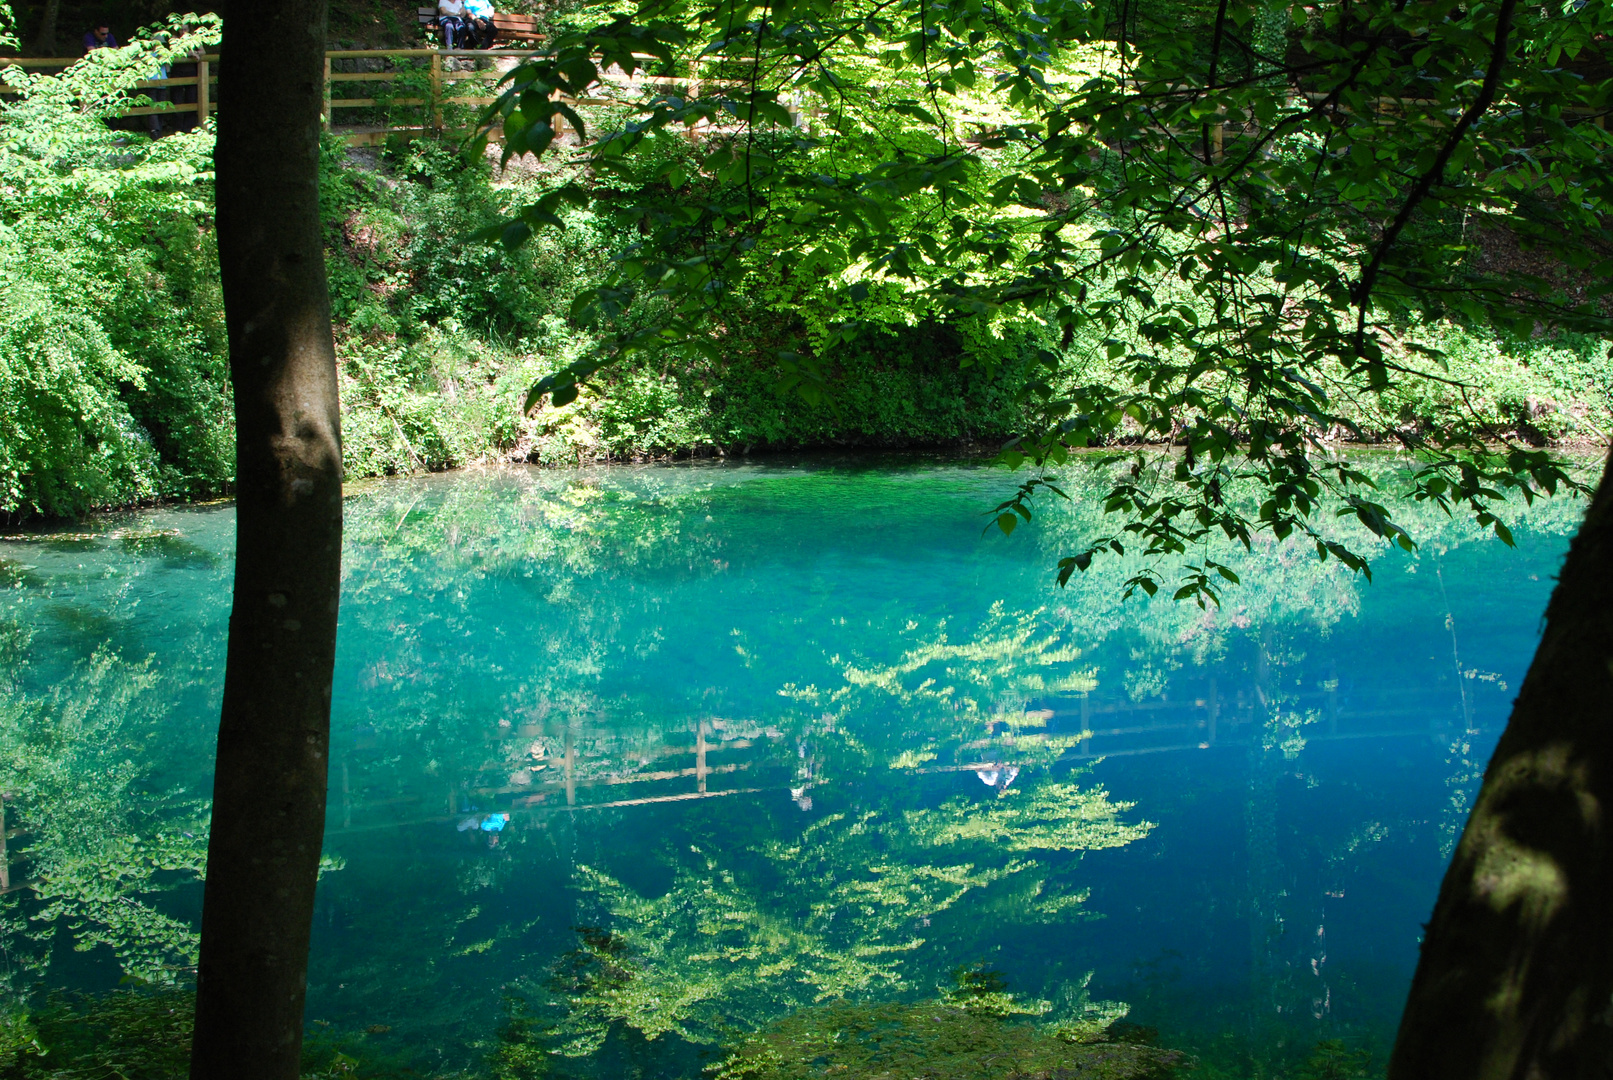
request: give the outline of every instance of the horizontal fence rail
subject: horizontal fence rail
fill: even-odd
[[[339,751],[331,791],[329,833],[346,834],[460,823],[481,813],[464,806],[499,807],[518,820],[582,812],[675,803],[762,793],[786,793],[807,809],[813,789],[856,781],[819,762],[807,736],[799,740],[758,722],[740,722],[747,735],[718,729],[732,721],[697,719],[684,730],[616,737],[607,732],[589,736],[573,721],[558,730],[535,723],[522,725],[508,734],[556,743],[539,758],[495,756],[432,793],[406,780],[355,785],[349,762],[393,754],[385,737],[372,732],[353,735]],[[1047,770],[1057,765],[1080,766],[1101,759],[1200,751],[1287,752],[1273,736],[1295,735],[1306,745],[1413,739],[1448,747],[1462,738],[1493,731],[1504,714],[1473,699],[1475,691],[1439,680],[1380,687],[1349,687],[1334,675],[1310,688],[1273,696],[1266,685],[1205,679],[1189,692],[1135,702],[1078,695],[1024,715],[1024,721],[1047,729],[1013,728],[938,748],[936,759],[922,764],[875,766],[881,774],[974,774],[994,786],[1010,784],[1020,769]],[[7,852],[7,842],[23,832],[6,826],[7,794],[0,794],[0,894],[30,887],[13,862],[27,857],[23,851]]]
[[[195,102],[167,103],[141,107],[130,107],[118,110],[119,116],[177,115],[194,114],[198,125],[204,123],[214,110],[215,97],[212,91],[218,80],[214,67],[219,57],[215,54],[203,54],[191,59],[176,59],[169,67],[195,64],[197,71],[196,75],[144,80],[136,84],[136,94],[154,90],[170,91],[176,88],[195,88]],[[12,66],[28,69],[47,69],[45,73],[54,74],[78,63],[81,58],[22,58],[0,57],[0,69]],[[12,86],[0,85],[0,97],[17,95],[22,92]]]
[[[403,138],[469,132],[473,117],[451,115],[451,110],[479,108],[495,102],[494,87],[530,49],[460,50],[413,48],[373,50],[329,50],[324,61],[322,126],[351,145],[377,145],[394,136]],[[162,101],[116,110],[119,117],[165,116],[205,123],[220,108],[216,91],[218,54],[207,54],[174,61],[171,67],[195,63],[197,74],[138,81],[132,93],[164,96],[193,88],[194,100]],[[684,76],[601,72],[597,96],[556,99],[572,106],[624,105],[623,91],[684,87],[697,96],[701,86],[742,85],[734,80],[702,78],[698,61],[688,61],[690,73]],[[0,69],[12,65],[47,73],[57,73],[79,62],[79,58],[0,58]],[[696,141],[709,126],[703,123],[690,128],[689,138]],[[0,98],[22,92],[13,87],[0,86]],[[496,126],[490,134],[494,142],[502,138],[502,129]],[[556,116],[557,134],[562,134],[563,119]],[[370,117],[352,115],[369,111]]]
[[[1046,770],[1057,765],[1079,766],[1098,759],[1199,751],[1284,752],[1274,737],[1296,736],[1305,746],[1411,739],[1445,745],[1475,729],[1492,730],[1494,719],[1468,718],[1461,690],[1450,684],[1420,684],[1365,690],[1341,686],[1335,678],[1321,686],[1271,697],[1267,688],[1254,685],[1229,686],[1211,678],[1185,696],[1132,702],[1077,696],[1025,716],[1047,730],[1005,729],[987,738],[968,739],[938,749],[937,759],[911,765],[876,767],[880,773],[913,775],[975,773],[987,783],[1011,781],[1010,769]],[[333,783],[331,830],[358,832],[461,821],[468,812],[461,806],[500,807],[519,818],[772,792],[808,799],[813,788],[847,782],[795,739],[772,727],[755,736],[727,737],[700,720],[679,739],[662,742],[586,734],[573,723],[560,732],[536,725],[520,729],[521,737],[546,736],[559,745],[539,762],[490,757],[481,768],[446,785],[446,800],[408,784],[359,789],[352,783],[345,754]],[[356,739],[349,749],[360,756],[389,753],[385,739],[372,735]]]

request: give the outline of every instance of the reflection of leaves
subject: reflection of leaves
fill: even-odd
[[[1306,742],[1303,729],[1318,724],[1322,718],[1316,709],[1302,711],[1274,709],[1261,731],[1261,745],[1264,750],[1281,750],[1285,759],[1292,760],[1304,749]]]
[[[1486,759],[1474,749],[1480,742],[1480,732],[1472,727],[1466,727],[1451,740],[1445,763],[1447,772],[1445,783],[1448,790],[1446,802],[1440,813],[1441,856],[1448,860],[1466,824],[1472,801],[1482,779]]]
[[[954,987],[945,994],[944,1001],[948,1004],[976,1014],[1002,1018],[1045,1014],[1050,1006],[1047,1002],[1022,1002],[1009,991],[1006,977],[999,971],[987,969],[981,964],[959,967],[953,973]]]
[[[519,718],[535,724],[551,713],[569,715],[598,709],[597,686],[636,611],[618,589],[602,599],[594,588],[599,578],[643,572],[663,581],[710,571],[703,550],[717,540],[691,523],[706,520],[708,492],[652,476],[611,486],[557,480],[554,474],[508,473],[480,480],[388,486],[350,500],[345,532],[351,552],[345,573],[343,619],[361,631],[365,721],[379,732],[408,738],[439,772],[474,777],[486,768],[488,786],[502,786],[515,768],[529,765],[533,734],[492,728],[488,720]],[[459,642],[482,615],[489,589],[511,588],[518,601],[528,596],[544,615],[524,627],[532,662],[507,671],[490,662],[482,648],[441,648],[442,641]],[[579,777],[616,766],[593,761],[579,745]],[[468,703],[464,687],[486,688],[501,701]],[[490,754],[488,737],[503,733],[503,744]]]
[[[951,799],[934,811],[910,811],[906,816],[912,836],[920,842],[940,846],[969,841],[987,842],[1011,852],[1096,850],[1123,846],[1146,836],[1154,827],[1153,822],[1124,823],[1119,816],[1136,805],[1131,802],[1113,802],[1101,786],[1083,789],[1073,783],[1044,782],[1027,793],[1007,793],[1006,797],[983,804],[960,798]]]
[[[128,664],[102,649],[44,698],[28,698],[13,686],[0,701],[0,781],[15,797],[17,823],[29,837],[22,859],[37,906],[28,916],[42,939],[57,922],[71,928],[75,949],[84,951],[103,944],[111,948],[124,972],[150,983],[172,983],[178,970],[193,965],[197,936],[189,924],[160,912],[145,897],[201,876],[205,860],[206,828],[201,804],[180,792],[160,793],[141,790],[148,769],[128,753],[157,715],[146,694],[156,680],[148,664]]]
[[[842,684],[827,690],[789,683],[778,694],[824,714],[836,733],[835,751],[851,760],[839,766],[853,772],[874,761],[896,769],[916,768],[981,736],[994,733],[993,754],[1011,754],[1016,763],[1049,762],[1080,740],[1078,735],[1050,736],[1042,730],[1050,713],[1026,711],[1032,702],[1091,690],[1096,685],[1090,671],[1076,666],[1082,652],[1069,643],[1069,627],[1057,625],[1044,609],[1010,612],[1001,601],[992,604],[978,626],[968,635],[955,635],[944,620],[930,631],[913,622],[890,633],[902,651],[894,662],[865,658],[841,667]]]
[[[846,686],[832,693],[830,700],[838,702],[868,691],[882,692],[904,707],[938,706],[967,718],[999,716],[1018,720],[1029,700],[1057,694],[1089,691],[1095,684],[1089,672],[1074,669],[1080,650],[1070,645],[1060,632],[1046,628],[1042,610],[1010,614],[1000,601],[992,605],[984,622],[967,641],[952,642],[943,622],[932,637],[909,648],[895,664],[845,667]]]
[[[999,904],[993,916],[1035,921],[1066,916],[1085,900],[1085,893],[1048,889],[1040,863],[1024,856],[1038,852],[1074,852],[1119,847],[1149,833],[1151,823],[1128,825],[1119,820],[1130,804],[1112,802],[1102,789],[1083,790],[1073,783],[1043,783],[1030,792],[1013,791],[979,804],[956,798],[935,809],[828,814],[790,840],[770,839],[727,855],[696,847],[678,859],[670,889],[648,897],[595,868],[579,868],[579,884],[605,917],[557,967],[549,987],[567,1013],[558,1026],[561,1052],[578,1056],[600,1048],[614,1025],[629,1027],[650,1040],[667,1034],[709,1044],[734,1026],[753,1028],[783,1013],[825,1001],[898,992],[914,985],[913,956],[926,942],[930,920],[969,901],[974,915],[994,886],[1011,888],[1013,902]]]
[[[632,978],[632,970],[626,966],[629,948],[627,942],[610,931],[596,927],[580,926],[575,928],[580,938],[580,946],[562,955],[555,963],[549,985],[551,990],[570,997],[612,992],[624,986]]]

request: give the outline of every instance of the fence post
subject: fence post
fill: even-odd
[[[196,106],[198,127],[206,124],[210,110],[210,65],[205,55],[198,58],[197,65],[197,101]]]
[[[439,50],[431,55],[430,70],[430,114],[431,126],[434,132],[440,134],[443,125],[441,104],[443,84],[442,54]]]
[[[328,53],[324,59],[323,71],[322,124],[323,130],[330,132],[333,120],[332,105],[332,62]]]
[[[689,98],[691,103],[698,100],[702,93],[702,86],[699,75],[700,60],[696,57],[690,60],[690,69]],[[687,137],[692,144],[697,144],[699,139],[698,126],[698,120],[690,122],[687,133]]]

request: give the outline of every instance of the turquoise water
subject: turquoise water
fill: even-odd
[[[1221,553],[1244,579],[1219,609],[1119,597],[1136,563],[1102,564],[1060,591],[1050,568],[1101,524],[1081,493],[1008,538],[981,529],[1013,479],[986,467],[892,461],[873,466],[806,460],[763,465],[498,472],[371,484],[350,494],[327,839],[310,977],[310,1030],[438,1073],[476,1067],[521,1009],[562,1071],[692,1076],[738,1033],[820,1000],[936,997],[968,966],[995,970],[1040,1023],[1093,1027],[1123,1016],[1231,1074],[1282,1071],[1329,1037],[1378,1055],[1387,1047],[1448,847],[1535,643],[1538,619],[1580,506],[1545,503],[1517,519],[1518,550],[1426,513],[1416,555],[1378,551],[1372,585],[1296,546]],[[8,993],[184,980],[193,955],[211,754],[226,626],[234,514],[224,505],[123,515],[75,533],[0,540],[9,683],[3,703],[11,889],[0,902]]]

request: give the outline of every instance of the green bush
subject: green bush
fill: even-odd
[[[0,509],[12,511],[22,508],[63,516],[79,514],[97,505],[129,502],[153,496],[159,491],[160,467],[155,450],[134,421],[120,395],[121,388],[142,386],[142,369],[113,347],[96,319],[67,305],[47,284],[37,280],[37,265],[20,274],[12,251],[3,251],[0,260],[0,425],[8,434],[0,443]]]
[[[181,133],[157,142],[106,126],[134,83],[177,52],[216,41],[216,19],[192,17],[204,30],[97,52],[58,76],[6,76],[22,93],[0,106],[0,411],[0,512],[74,515],[96,506],[160,497],[194,497],[224,490],[233,474],[232,422],[215,258],[204,223],[210,214],[210,133]]]

